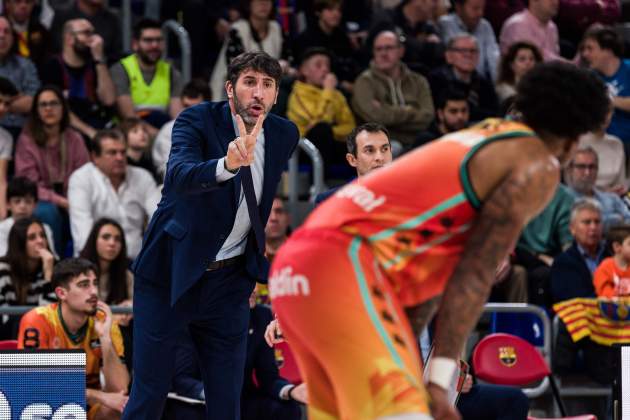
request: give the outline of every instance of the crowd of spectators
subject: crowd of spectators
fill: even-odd
[[[606,233],[620,224],[630,224],[627,159],[630,148],[630,62],[625,59],[623,35],[612,26],[622,20],[619,0],[561,0],[497,1],[481,0],[277,0],[187,0],[162,2],[162,19],[178,18],[191,36],[193,79],[186,82],[175,64],[164,57],[167,43],[159,21],[135,16],[130,51],[124,51],[120,16],[102,0],[3,0],[0,18],[0,305],[43,305],[57,300],[51,281],[54,264],[65,257],[79,256],[92,262],[98,282],[98,299],[110,305],[132,305],[133,278],[128,265],[139,252],[146,223],[157,207],[171,144],[171,129],[179,111],[207,100],[224,100],[228,62],[242,52],[261,50],[280,60],[284,73],[274,112],[294,121],[302,136],[312,141],[323,155],[327,177],[335,177],[334,166],[347,166],[346,139],[357,125],[376,122],[387,129],[394,158],[483,119],[509,115],[519,79],[539,62],[562,59],[592,69],[608,85],[612,99],[608,125],[579,139],[579,149],[563,174],[564,181],[546,210],[528,225],[500,276],[503,280],[491,295],[494,300],[540,304],[550,311],[554,303],[572,298],[597,296],[592,274],[609,253]],[[267,250],[271,257],[286,237],[289,220],[279,199],[269,219]],[[132,316],[117,316],[129,366]],[[1,316],[1,339],[16,338],[19,317]],[[109,408],[115,412],[121,402],[117,399]],[[618,249],[625,243],[623,237],[616,242]]]

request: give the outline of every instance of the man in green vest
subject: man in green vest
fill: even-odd
[[[159,22],[148,19],[143,19],[134,27],[132,45],[134,53],[122,59],[111,67],[111,73],[117,92],[117,105],[120,116],[124,118],[140,117],[157,129],[166,122],[176,117],[182,108],[180,98],[182,83],[181,74],[172,66],[161,58],[164,48],[164,40]]]

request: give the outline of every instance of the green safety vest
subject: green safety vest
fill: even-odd
[[[150,109],[161,110],[167,109],[170,101],[170,65],[161,59],[157,63],[155,73],[150,85],[147,85],[142,75],[136,54],[132,54],[120,60],[127,73],[130,83],[130,91],[133,104],[136,110]]]

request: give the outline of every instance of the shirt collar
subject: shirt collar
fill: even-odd
[[[579,252],[584,258],[593,259],[593,257],[580,245],[576,242],[577,248]],[[603,242],[600,242],[600,243],[597,250],[595,260],[599,261],[604,251],[604,246]]]

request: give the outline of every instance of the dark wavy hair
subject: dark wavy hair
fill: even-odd
[[[254,52],[247,52],[240,54],[230,61],[228,66],[227,79],[229,80],[233,87],[235,87],[240,74],[247,70],[251,70],[265,74],[275,80],[276,89],[279,87],[280,79],[282,75],[282,69],[277,59],[262,51],[256,51]]]
[[[121,249],[119,254],[111,263],[109,270],[108,294],[107,295],[106,303],[111,304],[117,304],[129,298],[127,287],[127,270],[129,265],[129,261],[127,257],[127,250],[124,232],[120,224],[115,220],[108,218],[101,218],[95,222],[84,247],[79,256],[88,260],[95,264],[101,274],[103,269],[100,266],[100,258],[97,251],[97,240],[101,230],[104,226],[109,225],[115,226],[118,230],[121,236]]]
[[[28,292],[29,286],[37,277],[37,275],[42,269],[42,264],[40,259],[34,271],[29,270],[28,257],[26,252],[27,236],[28,228],[33,224],[38,224],[45,233],[44,225],[37,219],[30,217],[17,220],[9,232],[7,254],[0,258],[0,262],[6,262],[10,267],[10,273],[11,281],[16,290],[16,300],[20,303],[25,303]],[[51,245],[47,243],[48,251]]]
[[[533,53],[536,63],[540,63],[543,62],[543,58],[539,49],[532,43],[524,41],[519,41],[511,45],[505,55],[501,59],[499,66],[499,71],[497,83],[506,83],[511,85],[515,84],[515,76],[512,65],[519,51],[523,49],[529,49]]]
[[[524,122],[540,134],[549,134],[562,138],[576,139],[582,134],[601,128],[609,111],[610,103],[607,88],[601,79],[591,71],[579,68],[572,64],[556,61],[537,65],[522,78],[517,86],[517,93],[514,104],[515,111],[520,113]]]
[[[26,127],[36,143],[39,147],[45,147],[47,141],[47,137],[44,128],[44,124],[40,116],[38,104],[40,96],[45,92],[49,91],[53,92],[62,105],[62,117],[59,124],[60,124],[59,130],[62,135],[69,126],[69,108],[61,90],[57,86],[51,85],[45,85],[37,91],[33,99],[29,119]]]

